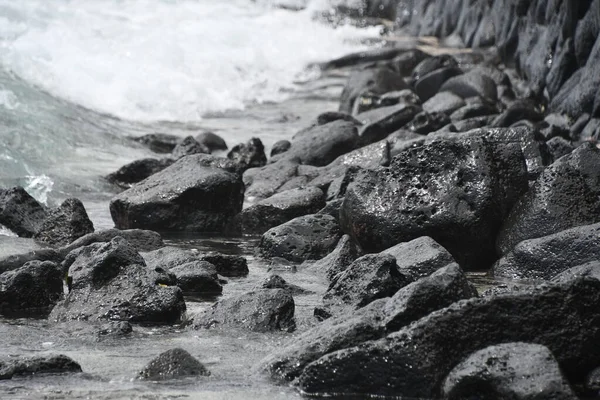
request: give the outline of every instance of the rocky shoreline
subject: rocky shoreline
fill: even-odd
[[[363,8],[342,10],[352,16],[393,19],[397,30],[416,36],[437,35],[446,44],[472,49],[429,55],[418,40],[352,55],[320,65],[323,74],[348,73],[338,112],[319,112],[312,124],[288,139],[274,144],[268,157],[259,137],[233,147],[224,158],[213,153],[229,149],[223,138],[209,132],[183,138],[157,133],[133,139],[157,153],[157,157],[135,161],[105,177],[121,191],[108,205],[116,228],[96,232],[80,200],[68,199],[56,209],[47,209],[20,187],[0,189],[0,223],[21,237],[30,239],[23,250],[0,258],[0,314],[6,318],[47,318],[49,323],[87,322],[101,335],[127,338],[138,325],[173,325],[188,330],[238,329],[258,333],[280,332],[291,337],[259,363],[261,374],[310,396],[400,396],[412,398],[451,398],[569,399],[600,397],[600,271],[598,237],[600,226],[599,71],[595,61],[600,57],[600,2],[454,0],[454,8],[442,1],[369,1]],[[199,252],[166,245],[158,232],[260,237],[255,248],[256,259],[272,274],[253,289],[227,296],[228,287],[246,279],[250,269],[244,256]],[[160,355],[139,373],[139,378],[152,381],[210,376],[210,370],[183,349],[176,348]],[[79,364],[63,355],[0,361],[0,380],[26,374],[81,371]],[[301,270],[324,287],[310,322],[297,323],[295,298],[308,290],[275,274],[280,269]],[[192,317],[185,312],[191,296],[222,296],[210,307]],[[473,270],[507,283],[479,292],[466,277]]]

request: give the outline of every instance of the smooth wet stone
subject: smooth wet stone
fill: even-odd
[[[126,321],[136,323],[168,324],[178,322],[186,308],[182,292],[178,287],[166,286],[161,273],[149,268],[142,257],[125,239],[118,237],[107,243],[95,243],[73,251],[68,271],[71,283],[69,293],[53,308],[48,320],[61,322],[71,320],[98,321]]]
[[[342,272],[335,277],[323,297],[323,305],[318,312],[319,316],[334,316],[351,313],[355,310],[365,306],[375,300],[391,296],[401,288],[411,282],[411,278],[399,271],[394,257],[388,254],[366,254],[353,262]]]
[[[335,247],[342,235],[339,225],[335,218],[328,215],[317,214],[299,217],[276,227],[272,228],[263,234],[257,248],[257,253],[263,258],[281,257],[291,261],[299,262],[312,259],[312,260],[319,259],[330,253]]]
[[[40,228],[47,215],[47,210],[21,187],[14,187],[6,189],[0,189],[0,223],[21,237],[33,237]]]
[[[75,198],[68,198],[58,208],[50,210],[46,218],[34,236],[35,240],[45,245],[52,247],[57,247],[67,245],[85,235],[94,232],[94,227],[92,222],[89,218],[82,202]]]
[[[291,142],[288,140],[279,140],[272,145],[270,155],[272,157],[279,154],[286,152],[291,146]]]
[[[181,159],[169,167],[155,174],[113,198],[110,204],[111,215],[117,228],[122,229],[138,228],[142,229],[205,232],[222,232],[235,214],[241,211],[244,194],[244,188],[240,175],[229,172],[223,169],[203,166],[204,155],[191,155]]]
[[[269,198],[262,200],[243,210],[236,218],[240,223],[242,232],[256,234],[261,234],[274,227],[282,224],[294,218],[305,215],[315,213],[325,206],[325,195],[321,189],[313,186],[305,188],[293,189],[277,193]]]
[[[191,136],[187,136],[181,141],[176,145],[171,154],[172,157],[176,160],[189,155],[196,154],[209,154],[210,150],[205,146],[197,142],[195,138]]]
[[[81,366],[76,362],[67,356],[63,355],[46,355],[48,356],[30,357],[23,357],[23,356],[0,359],[0,379],[4,380],[11,379],[16,376],[29,376],[45,374],[53,374],[76,373],[82,372]]]
[[[156,133],[154,134],[149,134],[134,138],[133,140],[147,147],[151,150],[156,153],[171,153],[176,146],[182,139],[181,137],[175,135],[160,133]]]
[[[446,377],[455,366],[474,352],[492,345],[509,342],[528,342],[546,346],[554,355],[567,379],[582,382],[587,372],[597,365],[600,349],[596,344],[600,336],[600,324],[597,319],[600,302],[600,281],[587,277],[579,277],[561,283],[505,294],[477,299],[462,300],[446,308],[436,311],[383,339],[366,342],[359,346],[331,353],[308,365],[299,378],[299,388],[308,395],[322,393],[383,395],[423,398],[437,398]]]
[[[535,122],[543,121],[544,116],[537,108],[533,102],[529,101],[516,101],[507,108],[504,112],[494,119],[491,125],[493,127],[509,127],[518,122],[524,120]]]
[[[493,141],[480,136],[455,141],[437,140],[425,145],[409,148],[394,157],[389,168],[382,168],[376,171],[362,170],[348,187],[340,215],[342,229],[353,237],[367,253],[381,251],[398,243],[412,240],[422,236],[430,236],[450,252],[459,264],[466,269],[482,269],[488,267],[495,259],[494,248],[497,230],[513,204],[528,187],[525,161],[519,143]]]
[[[252,138],[246,143],[240,143],[232,148],[227,155],[227,158],[239,164],[243,170],[250,168],[262,167],[266,164],[267,160],[265,153],[263,142],[258,138]]]
[[[0,274],[0,313],[5,316],[12,317],[37,316],[45,316],[63,295],[63,282],[64,274],[61,268],[55,263],[48,261],[29,261],[19,268]]]
[[[206,367],[188,352],[180,348],[175,348],[162,353],[154,359],[138,373],[138,378],[143,380],[152,381],[158,381],[176,379],[181,379],[186,377],[209,376],[210,374]]]
[[[291,294],[285,289],[258,289],[256,290],[226,298],[217,302],[203,314],[198,317],[194,324],[196,328],[231,327],[241,328],[256,332],[283,331],[293,332],[296,326],[294,318],[295,305]]]
[[[412,120],[421,110],[420,106],[402,104],[379,108],[359,114],[355,117],[363,123],[359,133],[361,145],[367,145],[383,139],[392,133],[401,128]]]
[[[504,399],[527,400],[543,400],[547,399],[568,400],[574,400],[578,398],[573,392],[560,370],[558,363],[548,348],[542,345],[516,342],[518,343],[506,343],[488,347],[472,354],[453,369],[445,380],[442,391],[445,399],[454,400],[482,397]]]
[[[59,253],[65,256],[74,249],[98,242],[108,242],[118,236],[122,237],[128,241],[128,243],[141,252],[155,250],[164,246],[161,235],[154,231],[139,229],[128,229],[124,230],[114,229],[107,229],[87,234],[67,245],[58,249]]]
[[[406,89],[408,88],[401,75],[388,68],[374,68],[355,71],[351,74],[341,95],[339,111],[349,114],[352,113],[355,101],[362,93],[368,91],[375,94],[381,94],[392,91]]]
[[[440,92],[428,100],[423,104],[423,110],[429,113],[440,112],[446,113],[448,115],[452,114],[455,111],[465,106],[466,104],[463,98],[451,92],[445,91]]]
[[[496,108],[486,103],[482,103],[480,104],[474,104],[466,105],[460,108],[455,111],[450,115],[450,119],[454,122],[456,122],[478,117],[489,116],[497,113],[498,111]]]
[[[451,78],[462,74],[462,70],[456,67],[448,67],[435,70],[423,76],[416,81],[414,89],[416,94],[425,102],[435,96],[446,81]]]
[[[481,71],[473,70],[464,74],[449,78],[438,90],[451,92],[464,99],[471,97],[478,96],[491,103],[496,103],[498,96],[495,82]]]
[[[522,241],[518,244],[502,258],[496,262],[491,272],[495,277],[516,280],[548,280],[568,269],[591,261],[600,260],[600,244],[598,240],[600,236],[600,224],[594,224],[575,227],[547,236]]]
[[[209,149],[210,153],[217,151],[223,151],[228,149],[227,145],[224,139],[218,135],[212,132],[203,132],[195,136],[195,140],[202,145]]]
[[[206,261],[214,265],[218,274],[227,277],[240,277],[248,275],[249,272],[246,258],[241,256],[223,254],[216,252],[210,252],[208,253],[197,255],[200,260]]]
[[[361,251],[352,240],[349,235],[343,235],[333,251],[310,266],[309,270],[318,273],[324,273],[328,280],[331,281],[340,273],[346,270],[349,265],[361,255]]]
[[[118,170],[106,176],[107,181],[116,185],[122,188],[128,188],[137,183],[173,164],[175,160],[168,158],[157,159],[151,158],[147,158],[143,159],[137,160],[125,165]]]
[[[497,244],[499,254],[505,254],[517,245],[521,241],[549,235],[577,226],[593,224],[600,221],[600,150],[590,143],[586,143],[577,148],[570,154],[561,158],[545,169],[538,178],[532,187],[514,206],[499,233]]]
[[[217,271],[214,265],[206,261],[192,261],[169,269],[169,272],[175,275],[177,284],[184,294],[205,295],[216,295],[221,294],[223,289],[220,283],[217,275]]]
[[[392,247],[382,251],[382,253],[389,254],[395,257],[399,271],[408,276],[413,280],[428,276],[439,269],[447,265],[455,262],[451,254],[442,246],[430,237],[424,236],[407,242],[400,243]]]
[[[412,74],[412,80],[417,81],[424,76],[436,70],[443,68],[454,67],[458,67],[458,63],[455,58],[450,55],[444,54],[437,56],[429,57],[423,60],[413,69]]]

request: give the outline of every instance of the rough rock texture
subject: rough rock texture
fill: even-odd
[[[219,282],[215,266],[206,261],[193,261],[175,267],[170,269],[169,272],[175,275],[178,287],[182,290],[184,294],[205,295],[217,295],[222,293],[222,287]]]
[[[208,376],[211,374],[202,363],[201,363],[188,352],[180,348],[175,348],[162,353],[154,359],[138,373],[138,378],[143,380],[156,381],[183,378],[193,376]]]
[[[73,198],[65,200],[58,208],[49,211],[48,215],[34,236],[36,241],[52,247],[57,247],[67,245],[77,239],[87,234],[94,232],[93,224],[89,218],[83,204],[80,200]]]
[[[497,244],[499,253],[505,254],[523,240],[536,238],[553,234],[572,227],[600,222],[600,149],[589,143],[580,146],[569,155],[559,159],[542,172],[531,189],[516,203],[500,231]]]
[[[388,254],[366,254],[353,262],[333,280],[323,297],[323,307],[318,310],[317,315],[324,317],[334,315],[348,314],[357,309],[365,306],[375,300],[391,296],[412,281],[410,278],[404,275],[398,270],[395,257]]]
[[[572,382],[583,381],[587,373],[597,365],[600,349],[597,345],[600,334],[598,313],[600,302],[600,281],[587,277],[579,277],[547,286],[478,299],[462,300],[444,309],[436,311],[397,332],[377,341],[366,342],[360,346],[332,353],[323,357],[306,367],[299,380],[300,388],[308,394],[327,393],[344,393],[434,398],[439,395],[445,378],[456,365],[477,350],[500,343],[521,341],[544,345],[553,353],[566,377]]]
[[[565,400],[576,400],[577,398],[562,375],[558,363],[548,348],[542,345],[525,343],[505,343],[498,345],[487,347],[472,354],[458,365],[450,372],[443,385],[443,395],[445,399],[454,400],[459,400],[471,398],[488,398],[526,400],[544,400],[548,399]]]
[[[289,291],[293,295],[297,295],[306,294],[310,292],[299,286],[289,283],[279,275],[274,274],[269,276],[262,282],[257,285],[257,289],[283,289]]]
[[[496,262],[491,272],[497,278],[533,280],[548,280],[570,268],[593,261],[600,260],[600,224],[581,226],[562,231],[555,234],[534,239],[524,240],[518,244],[502,258]]]
[[[414,280],[428,276],[442,267],[455,262],[450,253],[442,246],[430,237],[424,236],[407,242],[403,242],[381,252],[394,256],[400,272]]]
[[[0,379],[11,379],[15,376],[28,375],[67,373],[73,373],[82,372],[81,366],[70,358],[64,355],[47,355],[49,356],[8,358],[0,360]]]
[[[227,155],[229,159],[239,164],[243,170],[250,168],[261,167],[265,165],[267,161],[264,149],[264,146],[261,140],[257,138],[252,138],[246,143],[241,143],[233,147]]]
[[[45,316],[61,297],[63,293],[63,281],[64,275],[62,269],[55,263],[48,261],[31,261],[26,263],[20,268],[0,274],[0,313],[5,316],[18,317],[36,315]]]
[[[392,106],[382,107],[362,113],[356,116],[363,124],[359,132],[360,137],[359,141],[360,145],[367,145],[385,138],[390,134],[406,125],[421,111],[421,107],[410,104],[401,104]]]
[[[210,263],[214,265],[218,274],[227,277],[239,277],[246,276],[249,272],[246,258],[241,256],[223,254],[215,252],[211,252],[199,255],[199,259]]]
[[[244,193],[244,186],[239,175],[222,169],[202,166],[203,155],[192,155],[180,159],[174,164],[113,198],[110,204],[111,215],[116,227],[120,229],[140,228],[144,229],[207,232],[222,232],[233,216],[241,211]]]
[[[276,193],[278,189],[282,187],[287,181],[296,176],[299,165],[298,159],[286,159],[265,166],[261,168],[251,168],[244,172],[243,179],[246,189],[245,196],[250,199],[256,198],[260,199],[269,197]]]
[[[196,328],[208,328],[222,326],[238,327],[257,332],[263,332],[283,330],[290,332],[295,330],[294,312],[295,308],[294,301],[289,291],[282,289],[260,289],[220,300],[204,313],[195,323]]]
[[[300,262],[305,260],[322,258],[334,249],[339,240],[342,235],[338,223],[335,218],[329,215],[319,214],[314,214],[296,218],[286,223],[273,228],[268,231],[262,236],[257,249],[258,254],[264,258],[277,257],[281,257],[291,261],[295,261]]]
[[[212,132],[204,132],[195,136],[195,140],[202,145],[208,148],[211,153],[215,151],[223,151],[228,149],[227,145],[224,139],[218,135]]]
[[[471,269],[486,268],[496,259],[494,254],[496,234],[503,220],[516,200],[528,187],[525,160],[519,143],[493,141],[483,137],[470,137],[454,141],[440,140],[425,145],[409,148],[394,157],[389,167],[374,171],[364,170],[359,172],[353,183],[349,185],[340,213],[340,221],[344,232],[352,235],[365,251],[372,252],[384,250],[400,242],[407,241],[423,236],[429,236],[446,248],[463,268]]]
[[[71,320],[107,320],[146,323],[171,323],[179,321],[186,308],[181,290],[177,287],[167,286],[161,276],[162,272],[149,269],[140,254],[122,238],[118,237],[107,243],[96,243],[77,249],[66,258],[70,261],[68,274],[71,279],[70,291],[63,300],[56,305],[49,317],[50,320],[62,321]]]
[[[210,149],[197,141],[193,136],[188,136],[176,145],[171,154],[174,159],[178,159],[184,157],[188,155],[197,154],[206,154],[210,153]]]
[[[332,281],[336,275],[346,270],[349,265],[361,255],[361,251],[352,240],[349,235],[343,235],[333,251],[313,264],[309,267],[310,271],[322,273],[324,272],[328,280]]]
[[[148,230],[136,229],[118,230],[120,229],[108,229],[91,233],[81,237],[68,245],[60,248],[59,253],[65,256],[74,249],[98,242],[108,242],[118,236],[122,237],[127,240],[130,245],[140,252],[156,250],[164,246],[161,235],[156,232]]]
[[[137,160],[125,165],[115,172],[106,176],[107,181],[125,189],[130,187],[134,184],[139,182],[173,164],[175,160],[168,158],[159,159],[148,158]]]
[[[47,216],[47,210],[21,187],[14,187],[7,189],[0,189],[0,223],[21,237],[33,237]]]
[[[325,195],[322,190],[313,186],[312,187],[292,189],[280,192],[266,199],[262,200],[243,210],[236,218],[240,225],[243,233],[262,234],[271,228],[282,224],[294,218],[309,214],[314,214],[325,206]]]

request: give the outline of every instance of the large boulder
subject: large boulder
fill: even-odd
[[[280,257],[292,261],[299,262],[307,260],[313,260],[322,258],[334,249],[342,235],[339,225],[335,218],[329,215],[321,214],[312,214],[293,219],[290,221],[269,230],[263,234],[257,248],[258,255],[265,258]]]
[[[241,328],[256,332],[265,332],[282,330],[290,332],[294,330],[296,326],[294,317],[295,305],[291,294],[286,289],[259,289],[221,300],[216,303],[195,321],[195,328],[208,328],[224,326]]]
[[[531,280],[548,280],[570,268],[593,261],[600,260],[600,244],[598,240],[600,236],[600,224],[594,224],[571,228],[551,235],[522,241],[518,244],[502,258],[496,262],[491,272],[494,277],[514,280],[518,279]]]
[[[109,182],[126,189],[139,182],[171,165],[176,161],[170,158],[154,159],[156,158],[145,158],[143,159],[139,159],[125,165],[116,171],[106,176],[106,180]]]
[[[430,237],[425,236],[406,242],[400,243],[383,251],[382,253],[389,254],[395,257],[400,272],[414,280],[428,276],[442,267],[455,262],[451,254],[442,246]]]
[[[188,352],[180,348],[175,348],[162,353],[154,359],[138,373],[139,379],[151,381],[158,381],[172,379],[179,379],[192,376],[208,376],[211,374],[202,363],[201,363]]]
[[[140,228],[144,229],[207,232],[222,232],[235,214],[241,211],[244,193],[244,186],[239,174],[232,173],[220,168],[206,167],[202,165],[203,155],[191,155],[181,159],[169,167],[153,175],[144,181],[117,195],[110,203],[110,212],[116,227],[120,229]]]
[[[537,238],[553,234],[572,227],[600,222],[600,150],[590,143],[586,143],[577,148],[570,154],[561,158],[548,167],[540,175],[531,189],[516,203],[505,222],[499,234],[497,243],[499,254],[505,254],[523,240]]]
[[[488,267],[495,261],[495,244],[496,234],[503,220],[518,197],[527,190],[528,184],[525,160],[519,143],[498,141],[482,137],[467,137],[455,140],[439,140],[420,146],[408,148],[393,158],[390,167],[375,171],[365,170],[360,171],[348,188],[340,213],[340,222],[345,233],[350,233],[366,252],[381,251],[398,243],[424,236],[429,236],[446,248],[461,266],[468,269],[480,269]]]
[[[437,398],[440,394],[445,378],[456,365],[476,351],[495,344],[520,341],[544,345],[553,353],[566,377],[573,382],[582,382],[589,371],[596,367],[600,351],[597,343],[600,338],[600,280],[588,277],[577,277],[550,285],[477,299],[462,300],[446,308],[436,311],[381,340],[367,342],[359,346],[335,352],[325,356],[307,366],[299,379],[300,387],[307,394],[344,393],[425,398]]]
[[[21,187],[14,187],[7,189],[0,189],[0,223],[21,237],[33,237],[47,216],[47,210]]]
[[[0,314],[11,317],[34,316],[45,316],[63,295],[63,281],[64,275],[62,269],[55,263],[48,261],[31,261],[26,263],[20,268],[0,274]]]
[[[472,354],[458,365],[450,372],[443,385],[443,398],[450,400],[460,400],[472,398],[487,398],[525,400],[544,400],[548,399],[565,400],[574,400],[578,398],[573,392],[561,372],[558,363],[549,349],[541,344],[518,343],[506,343],[487,347]]]
[[[57,208],[49,211],[48,215],[34,236],[37,241],[45,245],[52,247],[57,247],[67,245],[79,238],[87,234],[94,232],[94,228],[93,224],[89,218],[82,202],[75,198],[68,198]]]
[[[82,372],[81,366],[76,362],[70,358],[64,355],[46,355],[48,356],[30,357],[11,357],[0,360],[0,379],[4,380],[11,379],[15,376],[22,376],[46,374],[77,373]]]
[[[316,213],[325,206],[325,195],[322,190],[313,186],[312,187],[292,189],[277,193],[269,198],[262,200],[243,210],[236,218],[240,225],[243,233],[262,234],[271,228],[282,224],[294,218],[304,215]]]
[[[160,324],[178,322],[186,308],[181,290],[173,286],[166,286],[160,272],[152,270],[146,265],[142,257],[125,239],[118,237],[107,243],[96,243],[75,250],[67,259],[70,263],[68,273],[70,284],[69,292],[62,301],[56,305],[49,316],[49,320],[62,321],[73,320],[106,321],[110,320]]]

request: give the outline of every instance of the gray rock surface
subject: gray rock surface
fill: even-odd
[[[47,216],[47,210],[21,187],[15,187],[7,189],[0,189],[0,223],[21,237],[33,237]]]
[[[138,378],[143,380],[156,381],[185,378],[186,377],[208,376],[211,374],[202,363],[201,363],[188,352],[180,348],[175,348],[162,353],[154,359],[138,373]]]
[[[92,222],[89,218],[83,204],[79,199],[71,198],[66,200],[57,208],[49,211],[47,217],[42,224],[34,236],[37,241],[47,246],[56,247],[67,245],[79,238],[87,234],[94,232],[94,227]]]

